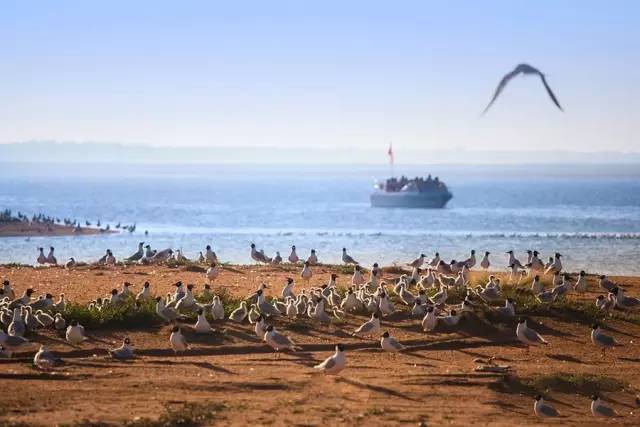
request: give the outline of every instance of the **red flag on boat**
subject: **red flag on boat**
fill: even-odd
[[[391,142],[388,150],[388,154],[390,161],[391,164],[395,163],[394,162],[394,156],[392,146]]]

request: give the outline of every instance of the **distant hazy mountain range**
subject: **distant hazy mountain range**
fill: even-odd
[[[0,162],[100,163],[209,163],[236,164],[240,163],[259,164],[385,164],[388,160],[386,146],[363,150],[349,147],[337,148],[301,147],[271,147],[249,146],[230,147],[226,146],[196,147],[164,147],[110,143],[85,143],[41,141],[0,144]],[[488,151],[457,149],[441,150],[406,150],[395,148],[396,162],[400,164],[620,164],[640,164],[640,152],[630,153],[608,151],[595,152],[545,151]]]

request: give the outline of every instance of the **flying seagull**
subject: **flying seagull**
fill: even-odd
[[[527,64],[520,64],[515,67],[515,69],[504,76],[496,88],[493,98],[484,110],[483,115],[489,109],[503,90],[509,81],[519,74],[521,73],[525,75],[530,74],[538,75],[541,79],[550,97],[556,106],[562,111],[563,110],[554,94],[548,84],[545,78],[545,75],[537,69]]]

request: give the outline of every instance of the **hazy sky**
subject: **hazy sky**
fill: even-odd
[[[229,145],[359,147],[385,147],[393,139],[396,150],[444,147],[453,148],[603,150],[640,151],[640,1],[326,1],[170,1],[13,1],[0,2],[0,143],[35,139],[135,143],[159,145]],[[543,70],[566,112],[561,114],[551,103],[538,79],[531,77],[514,80],[486,116],[479,117],[501,76],[519,62],[529,62]]]

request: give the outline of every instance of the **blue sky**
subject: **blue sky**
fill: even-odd
[[[538,149],[640,151],[640,2],[630,1],[508,1],[235,1],[231,2],[87,1],[2,1],[0,11],[0,143],[31,140],[89,141],[182,146],[255,145],[267,146],[383,148],[392,140],[397,151],[434,148],[501,149]],[[501,76],[520,62],[528,62],[544,71],[566,112],[555,110],[539,81],[533,77],[515,79],[485,117],[479,117]]]

